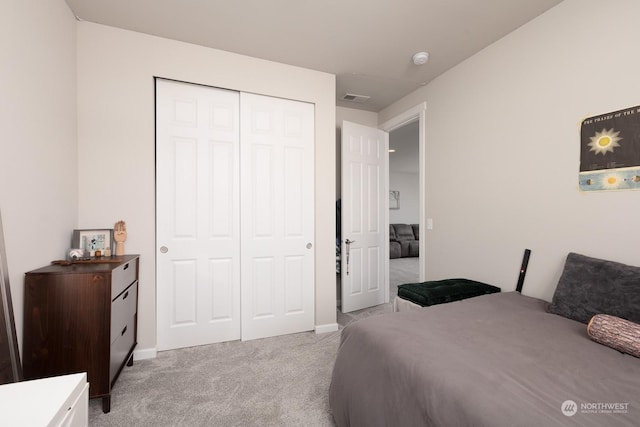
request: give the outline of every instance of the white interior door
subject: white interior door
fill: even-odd
[[[239,133],[239,92],[159,79],[156,82],[156,188],[157,210],[157,323],[158,349],[163,350],[240,339],[240,314]]]
[[[241,248],[242,282],[242,340],[306,331],[314,329],[314,125],[314,108],[312,104],[242,93],[241,98],[241,167],[242,239]]]
[[[384,303],[388,292],[388,212],[388,179],[387,166],[388,134],[384,131],[353,123],[344,121],[342,125],[342,172],[341,231],[342,235],[341,264],[342,312],[348,312],[365,308]]]

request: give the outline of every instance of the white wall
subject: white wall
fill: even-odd
[[[76,92],[76,21],[63,0],[21,0],[3,3],[0,18],[2,33],[0,40],[0,118],[3,135],[0,139],[0,202],[17,333],[21,346],[23,320],[24,272],[49,264],[52,260],[64,258],[70,243],[72,231],[77,225],[77,183]]]
[[[378,113],[372,112],[350,108],[340,107],[336,107],[336,128],[341,129],[342,125],[342,121],[347,121],[377,128],[378,124]]]
[[[121,219],[126,220],[128,235],[125,252],[141,254],[138,332],[139,352],[154,350],[156,343],[155,255],[155,221],[154,80],[156,76],[314,103],[316,124],[316,186],[315,190],[316,216],[316,326],[336,326],[335,299],[335,118],[335,76],[240,55],[81,21],[78,25],[78,117],[79,169],[82,179],[79,191],[79,222],[82,227],[112,227],[115,221]]]
[[[532,253],[524,293],[549,300],[555,289],[566,255],[570,251],[640,266],[637,249],[640,233],[636,218],[640,208],[640,192],[617,192],[582,193],[577,190],[579,159],[579,124],[583,118],[640,104],[638,41],[640,37],[640,3],[636,0],[565,0],[556,7],[379,113],[380,123],[426,100],[426,216],[434,219],[434,228],[426,234],[426,273],[428,279],[462,276],[493,283],[508,291],[514,289],[524,248],[532,248]]]
[[[401,223],[408,224],[419,224],[419,174],[412,173],[390,172],[389,177],[389,190],[400,191],[400,198],[399,209],[389,209],[389,224]]]

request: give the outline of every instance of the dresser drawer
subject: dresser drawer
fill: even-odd
[[[111,345],[110,362],[110,383],[117,373],[135,342],[135,316],[128,319],[125,327],[120,331],[119,335]]]
[[[137,281],[132,284],[112,302],[111,313],[111,337],[110,342],[113,343],[122,333],[127,324],[137,311],[137,293],[138,283]]]
[[[112,271],[111,284],[111,296],[112,300],[118,296],[121,292],[137,279],[138,267],[138,258],[130,261],[119,266]]]

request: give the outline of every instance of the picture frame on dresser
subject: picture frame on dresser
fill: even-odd
[[[104,253],[105,250],[114,248],[114,229],[75,229],[72,235],[71,248],[84,250],[88,256],[94,256],[96,249]]]
[[[0,384],[4,384],[18,382],[22,380],[22,370],[19,353],[13,310],[5,246],[3,232],[2,220],[0,215],[0,292],[1,296],[0,323]]]

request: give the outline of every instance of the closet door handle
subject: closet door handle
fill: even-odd
[[[127,329],[127,326],[125,326],[121,333],[121,335],[122,337],[125,333]]]
[[[168,252],[168,248],[165,246],[161,246],[160,248],[160,252],[164,254]]]

